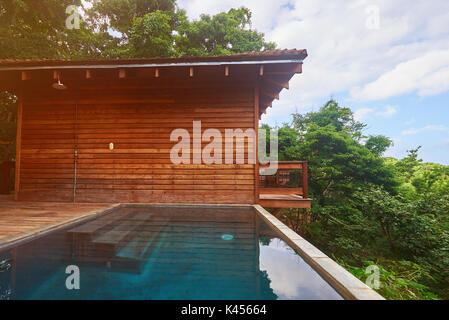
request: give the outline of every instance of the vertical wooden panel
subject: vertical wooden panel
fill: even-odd
[[[308,198],[308,169],[307,162],[304,162],[302,166],[302,182],[303,194],[303,198]]]
[[[20,179],[21,157],[21,152],[22,132],[22,128],[23,106],[23,88],[21,88],[19,92],[18,103],[17,124],[16,147],[16,153],[15,176],[15,200],[19,200],[20,183]]]
[[[259,202],[259,168],[258,147],[258,143],[259,121],[259,95],[260,91],[259,84],[256,85],[254,92],[254,123],[255,137],[256,141],[255,148],[256,149],[254,173],[255,177],[254,178],[255,182],[254,189],[254,203],[258,204]]]

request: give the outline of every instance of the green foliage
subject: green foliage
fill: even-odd
[[[378,291],[385,299],[398,300],[419,299],[434,300],[438,299],[438,296],[431,292],[429,287],[421,284],[417,282],[424,278],[429,278],[430,274],[423,268],[419,265],[409,261],[400,260],[398,261],[390,261],[382,262],[389,267],[378,266],[380,265],[371,261],[364,261],[364,267],[356,267],[348,265],[343,261],[338,261],[354,275],[363,281],[365,281],[369,275],[366,271],[366,267],[373,265],[379,267],[379,273],[380,287]]]
[[[365,125],[354,120],[352,111],[331,100],[317,111],[304,114],[294,114],[292,123],[278,129],[279,154],[280,160],[307,160],[309,164],[309,192],[314,200],[311,209],[306,213],[312,221],[304,226],[303,215],[287,210],[283,211],[280,217],[329,255],[335,257],[363,280],[367,277],[364,272],[367,265],[366,261],[373,261],[380,267],[383,286],[379,292],[389,299],[421,299],[448,298],[449,278],[449,167],[436,164],[422,163],[418,156],[419,148],[409,151],[408,156],[400,160],[382,157],[383,152],[391,145],[391,140],[383,136],[364,137],[363,132]]]
[[[382,155],[392,144],[392,140],[387,137],[380,135],[378,136],[371,136],[366,140],[365,145],[370,151],[377,155]]]
[[[10,58],[14,59],[37,58],[79,58],[98,55],[98,51],[100,47],[99,40],[102,38],[88,29],[86,23],[81,23],[80,29],[69,30],[66,26],[66,21],[69,16],[66,12],[67,7],[73,5],[81,6],[81,0],[44,0],[40,1],[30,0],[0,0],[0,59]]]
[[[172,33],[172,29],[170,25],[172,17],[166,13],[158,10],[158,11],[147,13],[144,17],[135,19],[129,35],[130,37],[130,43],[129,56],[134,57],[134,56],[143,57],[168,57],[173,55],[173,43],[174,39]]]
[[[220,13],[214,16],[206,15],[201,15],[200,20],[191,22],[184,18],[178,29],[178,35],[176,39],[176,49],[178,55],[202,56],[203,55],[217,55],[266,50],[274,49],[276,44],[265,42],[263,34],[251,29],[251,13],[248,8],[243,8],[237,9],[231,9],[226,13]]]
[[[93,0],[89,1],[93,4],[92,8],[87,11],[90,18],[90,22],[100,29],[106,31],[110,28],[120,33],[125,37],[129,38],[135,27],[136,19],[144,18],[147,15],[157,11],[166,12],[174,12],[176,8],[176,0],[107,0]]]
[[[213,16],[203,15],[196,21],[189,21],[185,12],[177,7],[175,0],[90,0],[84,1],[92,6],[89,10],[83,7],[85,13],[82,17],[79,29],[69,30],[66,26],[66,21],[69,16],[65,9],[70,5],[83,6],[81,0],[0,0],[0,59],[5,58],[21,59],[28,58],[130,58],[171,57],[185,55],[199,56],[238,53],[274,49],[276,44],[264,41],[264,35],[251,28],[251,12],[246,8],[233,9]]]

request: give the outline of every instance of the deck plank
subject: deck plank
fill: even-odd
[[[111,203],[91,203],[87,204],[81,203],[68,203],[46,202],[29,202],[15,201],[8,197],[0,197],[0,244],[7,238],[17,237],[22,234],[31,232],[35,230],[41,229],[48,225],[49,226],[66,221],[70,219],[84,216],[88,213],[111,207]]]
[[[292,194],[260,194],[259,199],[259,203],[262,207],[275,208],[311,208],[311,199],[305,199],[300,196]]]

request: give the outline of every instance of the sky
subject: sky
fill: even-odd
[[[307,49],[309,56],[304,62],[303,73],[294,77],[290,83],[290,90],[283,90],[279,98],[262,118],[262,122],[272,125],[280,125],[291,120],[291,114],[297,111],[302,113],[319,109],[330,97],[354,111],[356,119],[368,124],[365,133],[369,135],[385,135],[391,138],[395,144],[384,155],[399,158],[405,157],[408,150],[421,146],[420,156],[425,161],[449,165],[449,1],[445,0],[278,0],[178,0],[179,7],[185,9],[190,19],[198,19],[201,13],[214,14],[244,5],[252,11],[252,27],[265,34],[266,40],[275,42],[279,48],[298,49]]]

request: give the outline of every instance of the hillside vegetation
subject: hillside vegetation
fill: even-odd
[[[368,265],[377,265],[380,270],[380,294],[389,299],[449,299],[449,167],[432,163],[424,163],[419,158],[419,147],[408,152],[408,156],[400,160],[381,156],[393,142],[385,136],[365,136],[363,132],[365,124],[355,121],[351,109],[338,106],[337,102],[330,100],[318,111],[305,114],[293,114],[292,122],[277,128],[280,160],[305,160],[309,162],[309,195],[314,199],[311,209],[306,212],[311,222],[306,224],[296,210],[283,210],[280,217],[315,245],[343,265],[360,279],[365,280],[368,275],[365,270]]]

